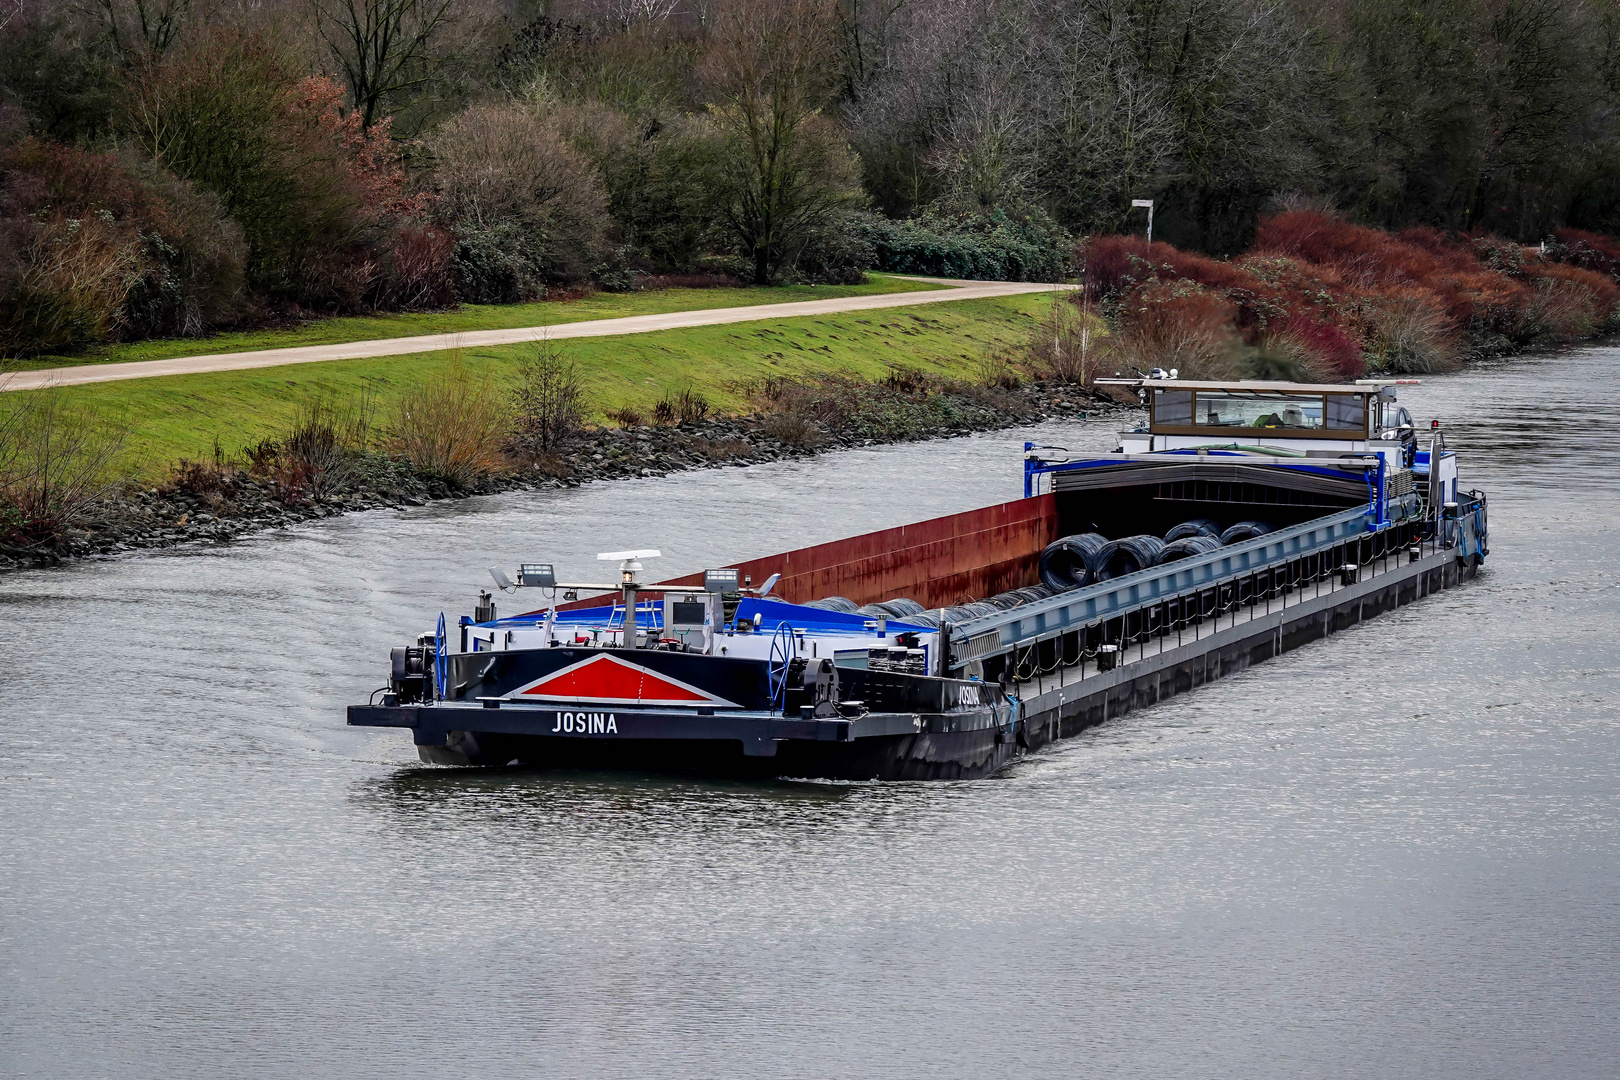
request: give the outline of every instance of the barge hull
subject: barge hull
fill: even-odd
[[[423,761],[445,765],[517,765],[563,769],[625,769],[664,773],[674,772],[759,779],[786,777],[850,781],[979,779],[991,775],[1022,751],[1012,734],[991,728],[952,733],[870,737],[849,743],[821,743],[802,740],[782,740],[773,756],[750,756],[738,740],[578,740],[562,741],[539,736],[483,732],[449,732],[444,747],[418,747]]]
[[[799,777],[850,780],[977,779],[994,773],[1020,754],[1160,702],[1473,578],[1478,564],[1451,547],[1402,565],[1399,551],[1387,555],[1359,582],[1286,604],[1273,599],[1270,612],[1252,611],[1237,624],[1135,659],[1127,653],[1116,668],[1077,679],[1074,667],[1011,688],[1021,704],[1016,720],[982,709],[949,714],[870,714],[855,720],[736,715],[696,716],[686,713],[627,710],[619,713],[620,736],[550,734],[555,711],[517,708],[353,706],[349,711],[350,725],[411,727],[423,761],[449,765],[526,765],[557,768],[638,768],[748,777]]]
[[[1333,592],[1257,615],[1237,625],[1142,658],[1063,686],[1055,675],[1023,688],[1024,717],[1019,742],[1032,750],[1225,677],[1473,578],[1479,569],[1477,561],[1462,559],[1453,548],[1383,572]]]

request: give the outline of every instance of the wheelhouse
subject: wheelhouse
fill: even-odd
[[[1248,381],[1226,382],[1169,380],[1102,380],[1106,384],[1135,388],[1149,412],[1146,428],[1123,434],[1126,453],[1224,446],[1281,446],[1296,449],[1379,451],[1377,444],[1411,444],[1417,436],[1410,414],[1396,402],[1396,388],[1401,381],[1369,381],[1352,384],[1306,384]]]

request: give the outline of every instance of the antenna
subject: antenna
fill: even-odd
[[[514,584],[501,569],[494,567],[489,567],[488,571],[498,588],[503,592],[507,592],[514,588]]]
[[[758,595],[762,598],[768,595],[781,577],[781,573],[772,573],[760,588]]]
[[[627,551],[600,553],[596,556],[599,561],[618,561],[637,560],[645,558],[661,557],[661,551],[653,549],[640,549]]]

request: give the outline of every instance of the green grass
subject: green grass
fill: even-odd
[[[745,386],[765,376],[836,372],[875,378],[898,366],[951,377],[973,378],[983,357],[992,350],[1023,347],[1053,300],[1048,294],[1026,294],[1002,298],[933,303],[911,310],[900,308],[564,341],[557,344],[584,376],[593,417],[628,404],[647,412],[662,395],[691,386],[721,412],[746,406]],[[402,391],[462,363],[504,390],[522,357],[534,354],[534,344],[294,365],[279,368],[169,376],[43,390],[122,418],[130,431],[119,465],[146,479],[160,478],[181,458],[209,459],[216,438],[227,455],[284,432],[302,403],[328,396],[341,402],[370,394],[380,426],[386,428]]]
[[[8,366],[17,371],[100,363],[114,363],[436,334],[550,325],[601,319],[889,293],[936,290],[947,286],[874,274],[866,284],[850,286],[788,286],[698,289],[674,288],[638,293],[599,293],[584,298],[506,305],[465,305],[451,311],[315,319],[292,328],[224,333],[201,339],[158,339],[101,346],[74,356],[38,356]]]

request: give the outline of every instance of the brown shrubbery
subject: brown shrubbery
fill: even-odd
[[[123,75],[118,118],[125,150],[101,154],[28,137],[0,151],[0,356],[72,350],[108,340],[168,335],[193,336],[279,308],[342,311],[439,307],[454,301],[449,232],[425,225],[428,197],[408,191],[401,156],[385,122],[364,129],[357,115],[343,110],[341,87],[325,77],[304,75],[290,56],[263,38],[223,27],[197,31],[169,52],[139,58]]]
[[[1359,226],[1322,211],[1295,210],[1263,220],[1250,253],[1232,260],[1218,260],[1129,237],[1097,236],[1084,247],[1085,289],[1070,303],[1096,306],[1112,330],[1100,344],[1108,369],[1176,368],[1182,377],[1220,377],[1297,372],[1314,379],[1349,379],[1369,368],[1384,372],[1445,371],[1467,352],[1577,339],[1610,325],[1620,307],[1620,286],[1598,268],[1620,267],[1620,249],[1588,234],[1572,234],[1544,255],[1493,236],[1453,237],[1429,228],[1408,228],[1397,235]]]
[[[243,308],[243,271],[246,252],[239,228],[224,217],[219,200],[143,161],[110,153],[96,154],[29,138],[0,153],[0,355],[21,355],[74,348],[104,340],[164,333],[193,335],[237,316]]]
[[[8,395],[0,407],[0,543],[23,548],[49,548],[60,541],[65,531],[80,523],[97,501],[118,482],[110,465],[122,446],[126,429],[119,418],[74,405],[55,390]]]
[[[434,181],[440,200],[439,214],[455,227],[454,270],[459,295],[470,302],[495,303],[537,299],[546,295],[548,285],[579,283],[608,255],[606,194],[590,166],[567,144],[558,123],[520,104],[473,106],[444,123],[426,142],[435,162]]]
[[[401,397],[394,420],[393,447],[420,472],[441,479],[454,488],[465,490],[499,470],[503,460],[502,449],[509,435],[511,419],[494,388],[457,363],[444,374],[421,385]]]

